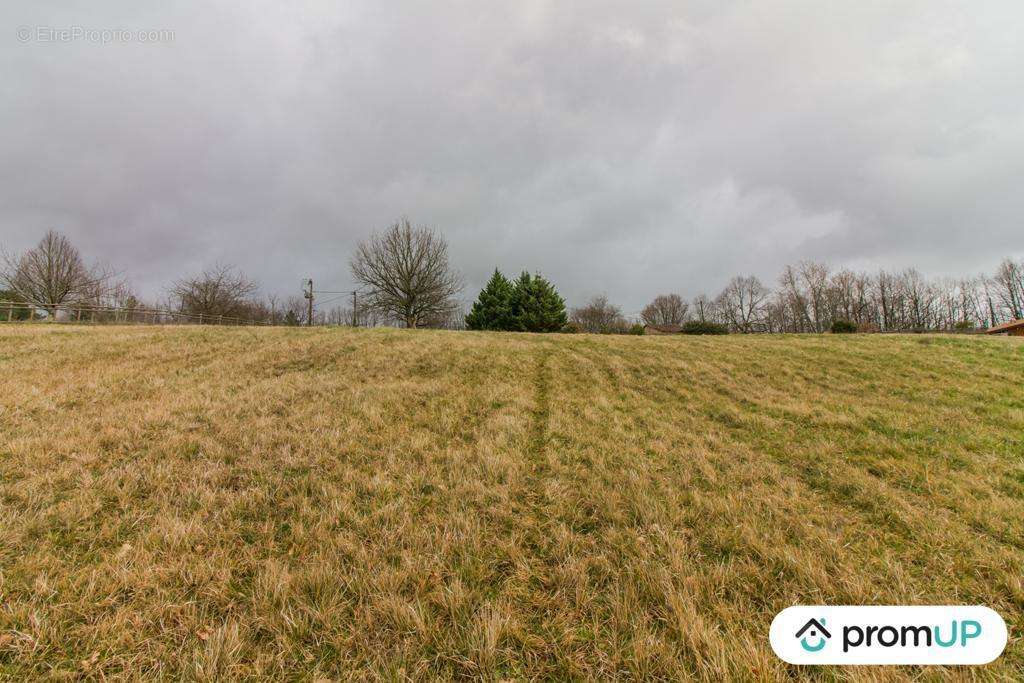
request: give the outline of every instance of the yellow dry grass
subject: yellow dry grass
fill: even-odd
[[[11,326],[0,327],[0,674],[8,678],[285,678],[770,679],[796,677],[867,680],[946,676],[1010,679],[1024,677],[1024,345],[1015,340],[931,336],[637,337],[551,336],[387,330]],[[1012,642],[1001,660],[983,669],[798,669],[779,662],[767,647],[767,628],[777,610],[798,604],[985,604],[1003,614]]]

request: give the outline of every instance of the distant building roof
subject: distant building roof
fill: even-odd
[[[1006,333],[1018,330],[1024,330],[1024,318],[1015,320],[1000,324],[988,329],[985,333],[989,334],[995,334]]]

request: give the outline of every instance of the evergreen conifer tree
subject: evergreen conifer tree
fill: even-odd
[[[513,329],[518,331],[537,332],[553,332],[562,329],[567,321],[564,301],[550,283],[539,275],[532,276],[524,270],[516,282],[512,298],[512,308]]]
[[[511,302],[514,291],[513,284],[496,268],[491,278],[479,295],[470,312],[466,317],[467,328],[471,330],[512,330]]]

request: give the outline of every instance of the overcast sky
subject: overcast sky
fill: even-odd
[[[715,293],[734,273],[755,274],[772,284],[783,264],[809,258],[860,268],[917,266],[930,275],[991,271],[1002,257],[1024,255],[1024,5],[1019,0],[887,2],[684,1],[346,2],[7,1],[0,9],[0,246],[14,252],[31,245],[50,227],[63,231],[90,257],[117,267],[146,297],[159,297],[173,278],[219,261],[240,265],[268,291],[295,295],[306,276],[325,289],[349,287],[348,258],[356,242],[404,215],[443,231],[471,298],[496,265],[509,274],[536,269],[555,282],[571,305],[600,292],[633,313],[658,292]],[[173,31],[152,41],[98,31]],[[48,31],[78,28],[83,35],[65,39]]]

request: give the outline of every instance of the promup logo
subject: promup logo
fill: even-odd
[[[1007,630],[1003,619],[991,609],[979,606],[928,606],[924,607],[870,606],[809,606],[787,608],[777,615],[771,626],[770,641],[773,649],[780,658],[792,664],[904,664],[927,665],[985,664],[1000,656],[1007,642]]]
[[[811,618],[796,634],[796,638],[800,639],[800,643],[804,650],[808,652],[817,652],[823,649],[827,643],[827,639],[831,638],[831,634],[824,626],[825,618],[820,620]],[[809,639],[816,644],[812,645],[807,640]]]

